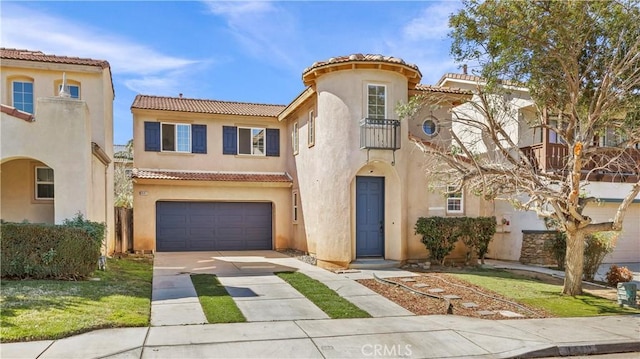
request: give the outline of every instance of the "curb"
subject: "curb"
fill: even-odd
[[[530,352],[515,356],[512,358],[540,358],[551,357],[589,355],[598,355],[619,353],[640,352],[640,341],[633,342],[600,343],[596,344],[566,344],[554,346],[547,348]]]

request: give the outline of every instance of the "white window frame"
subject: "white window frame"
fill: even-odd
[[[446,210],[447,214],[459,214],[464,213],[464,190],[459,191],[460,196],[455,196],[454,197],[455,193],[446,193]],[[460,209],[450,209],[450,205],[457,203],[459,200],[459,205]],[[447,186],[447,192],[455,190],[455,187],[451,186]]]
[[[299,153],[299,131],[298,122],[294,122],[292,126],[292,146],[293,154],[296,155]]]
[[[267,143],[266,128],[258,127],[238,127],[237,134],[237,151],[238,155],[247,156],[266,156],[267,148]],[[250,138],[251,142],[250,145],[251,153],[240,153],[240,133],[242,129],[246,130],[250,130],[250,134],[251,134]],[[254,153],[253,139],[254,133],[253,135],[254,130],[262,131],[264,135],[263,141],[263,153]]]
[[[620,135],[621,134],[616,133],[615,129],[611,127],[605,127],[603,134],[599,136],[599,147],[617,147],[625,141],[624,136]],[[607,143],[613,141],[612,140],[616,143]]]
[[[293,225],[298,223],[299,211],[298,200],[299,202],[298,194],[298,190],[293,190],[292,193],[292,221]]]
[[[367,83],[365,93],[365,102],[366,114],[366,118],[375,119],[381,119],[377,117],[372,117],[372,116],[369,112],[369,89],[374,86],[376,87],[380,87],[384,88],[384,115],[382,119],[386,119],[387,118],[388,102],[388,96],[387,85],[383,84],[373,83]]]
[[[13,107],[17,109],[15,96],[14,85],[16,83],[29,83],[32,85],[31,102],[32,108],[32,112],[26,111],[22,109],[18,109],[21,111],[28,113],[35,114],[35,83],[33,80],[23,79],[17,79],[11,81],[11,97],[12,101],[11,103]]]
[[[161,122],[160,139],[161,151],[169,153],[192,153],[192,135],[191,124],[166,122]],[[169,125],[174,126],[174,150],[165,150],[163,141],[164,137],[163,130],[164,132],[164,125]],[[178,126],[188,127],[188,150],[178,150]]]
[[[55,196],[55,173],[53,181],[39,181],[38,178],[38,169],[49,169],[53,172],[53,169],[49,167],[45,166],[35,166],[34,175],[34,196],[36,200],[46,200],[50,201],[54,200]],[[54,187],[54,196],[52,197],[40,197],[39,194],[38,189],[38,185],[53,185]]]
[[[308,124],[308,147],[311,147],[315,145],[315,119],[314,110],[309,111]]]

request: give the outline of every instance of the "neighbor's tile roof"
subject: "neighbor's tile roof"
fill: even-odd
[[[387,63],[404,65],[413,69],[419,72],[418,66],[414,64],[406,63],[403,59],[395,57],[389,56],[385,56],[377,54],[352,54],[350,55],[334,57],[324,61],[319,61],[314,63],[308,68],[304,69],[303,74],[304,74],[316,68],[321,67],[326,65],[342,63],[349,62],[387,62]]]
[[[2,104],[0,106],[1,112],[17,118],[28,122],[32,122],[34,121],[34,117],[33,115],[19,110],[13,107]]]
[[[452,73],[445,73],[436,84],[441,84],[447,79],[469,81],[477,83],[484,83],[486,80],[483,78],[478,76],[466,74]],[[523,84],[514,81],[508,80],[501,80],[500,83],[510,86],[523,86]]]
[[[293,181],[287,173],[237,173],[215,172],[188,172],[161,170],[139,169],[133,169],[132,174],[132,178],[147,179],[174,180],[209,181],[238,182],[280,182],[289,183]]]
[[[472,94],[469,91],[457,88],[440,86],[428,85],[418,84],[415,88],[416,91],[432,92],[436,92],[454,94]]]
[[[104,60],[97,60],[88,58],[70,57],[65,56],[49,55],[42,52],[23,49],[4,48],[0,48],[0,58],[5,59],[21,60],[39,62],[58,63],[65,64],[80,65],[97,66],[103,68],[109,68],[110,66],[108,62]]]
[[[262,116],[275,117],[287,106],[281,105],[232,102],[214,100],[185,98],[179,97],[169,97],[142,95],[137,95],[131,107],[133,109],[141,109],[203,113],[254,116]]]

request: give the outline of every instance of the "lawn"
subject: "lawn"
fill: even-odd
[[[195,274],[190,276],[197,293],[202,308],[209,323],[226,323],[245,322],[246,319],[224,287],[219,281],[215,275],[209,274]]]
[[[347,300],[343,298],[334,291],[322,283],[299,272],[281,272],[276,274],[310,300],[330,317],[334,319],[341,318],[367,318],[371,317],[367,312],[362,310]]]
[[[616,302],[588,294],[579,295],[574,297],[561,294],[562,286],[558,284],[551,284],[541,280],[500,270],[484,270],[480,269],[463,273],[450,273],[454,276],[468,282],[495,292],[524,304],[543,309],[556,317],[575,317],[622,314],[640,314],[640,310],[619,307]]]
[[[70,281],[44,280],[3,280],[0,284],[0,312],[1,319],[0,342],[28,341],[61,338],[101,328],[149,326],[152,279],[152,261],[147,258],[125,258],[123,259],[109,259],[107,263],[107,271],[95,271],[93,277],[100,280]]]

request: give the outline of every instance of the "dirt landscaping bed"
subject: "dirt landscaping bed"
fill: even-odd
[[[448,304],[451,303],[450,314],[487,319],[508,319],[541,318],[559,316],[566,316],[562,314],[557,315],[544,309],[523,303],[525,301],[506,297],[492,290],[472,284],[465,280],[456,277],[457,274],[477,274],[472,270],[449,268],[434,268],[428,272],[419,272],[417,277],[387,278],[392,281],[406,286],[418,291],[442,297],[447,296],[456,296],[461,298],[447,300],[437,299],[413,293],[397,285],[391,285],[382,283],[373,279],[359,280],[360,283],[393,301],[408,310],[418,315],[447,314]],[[562,284],[562,279],[543,274],[524,271],[513,271],[509,270],[507,276],[523,277],[527,281],[559,286],[557,290],[558,295]],[[610,300],[611,307],[615,307],[616,290],[612,288],[606,288],[584,284],[585,293]],[[504,286],[513,286],[513,282],[505,280]],[[483,271],[485,275],[491,272]],[[518,292],[518,287],[513,289]]]

